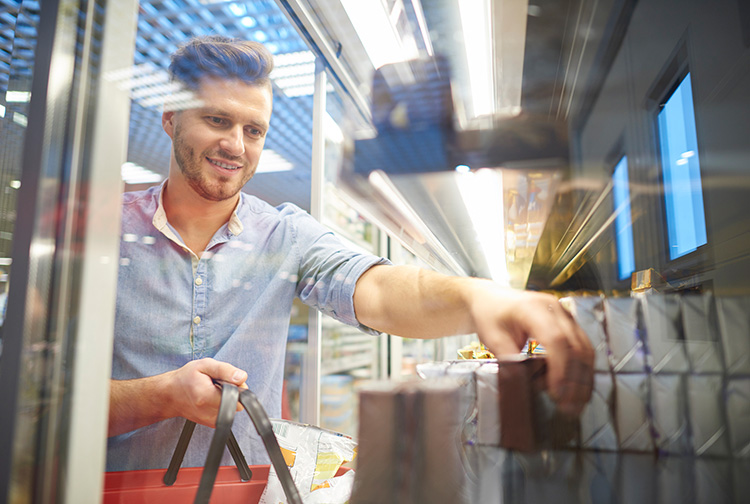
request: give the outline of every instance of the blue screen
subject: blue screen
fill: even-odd
[[[658,114],[658,123],[662,162],[670,259],[675,259],[691,252],[707,242],[704,209],[693,101],[690,74],[687,74]]]
[[[620,280],[630,277],[635,270],[635,262],[631,215],[630,195],[628,169],[627,157],[623,156],[615,167],[613,175],[613,188],[614,208],[616,213],[615,222],[616,245],[617,249],[618,276]]]

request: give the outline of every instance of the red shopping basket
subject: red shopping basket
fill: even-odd
[[[174,485],[168,487],[163,483],[164,469],[133,471],[111,472],[105,474],[103,504],[178,504],[194,502],[203,468],[199,467],[181,468]],[[267,483],[270,465],[255,465],[250,467],[253,479],[245,482],[241,481],[238,469],[234,466],[223,466],[219,468],[211,496],[210,502],[217,504],[232,503],[257,504]],[[351,469],[341,467],[335,476],[339,476]]]
[[[267,483],[270,465],[248,466],[231,429],[238,400],[249,415],[265,446],[288,501],[292,504],[303,504],[280,450],[269,420],[255,395],[247,389],[240,391],[235,385],[215,381],[222,389],[222,398],[216,423],[216,427],[208,452],[204,467],[179,469],[195,426],[194,422],[187,419],[168,469],[139,470],[105,473],[104,504],[186,503],[193,502],[197,504],[240,502],[244,504],[258,503]],[[225,446],[228,448],[237,466],[218,466]]]

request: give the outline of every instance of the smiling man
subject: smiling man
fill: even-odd
[[[286,341],[291,308],[295,296],[310,306],[368,333],[384,332],[418,339],[476,333],[494,354],[517,353],[528,338],[539,340],[548,351],[550,393],[564,413],[578,414],[591,395],[593,352],[586,336],[551,295],[509,290],[483,279],[450,277],[413,267],[393,266],[383,258],[352,251],[308,214],[290,203],[275,207],[240,191],[255,173],[270,122],[272,108],[271,55],[261,44],[218,37],[194,39],[174,53],[170,70],[174,79],[193,91],[200,106],[162,113],[162,123],[173,144],[168,179],[158,187],[124,195],[120,262],[111,389],[107,470],[166,468],[186,418],[198,423],[183,463],[187,466],[203,465],[221,397],[211,378],[250,386],[271,417],[279,417]],[[266,452],[245,415],[239,415],[234,430],[249,463],[267,463]],[[227,454],[222,464],[232,464]]]

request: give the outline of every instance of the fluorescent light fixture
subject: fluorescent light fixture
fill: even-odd
[[[157,183],[163,181],[163,176],[134,163],[130,162],[125,162],[121,168],[121,176],[123,181],[128,184],[138,184]]]
[[[417,54],[404,50],[399,36],[391,20],[383,2],[376,0],[340,0],[343,6],[373,65],[376,69],[386,64],[403,61],[417,57]]]
[[[6,103],[14,102],[15,103],[27,103],[30,101],[31,93],[27,91],[6,91]]]
[[[23,127],[26,127],[28,123],[28,118],[24,115],[16,111],[13,115],[13,121],[17,124]]]
[[[297,96],[306,96],[314,94],[315,64],[315,55],[309,51],[298,52],[281,54],[274,57],[274,69],[271,75],[274,84],[288,96],[292,97]]]
[[[9,184],[10,187],[14,189],[19,189],[21,186],[21,181],[19,180],[11,180]]]
[[[326,113],[324,117],[324,127],[325,137],[337,145],[340,145],[344,140],[344,136],[342,131],[340,127],[330,115],[331,114]]]
[[[246,13],[246,6],[235,3],[231,3],[229,6],[229,10],[236,16],[241,17],[239,16],[244,16]]]
[[[492,280],[507,286],[510,281],[506,261],[505,233],[503,201],[503,182],[501,173],[491,169],[483,168],[474,172],[458,173],[456,177],[458,188],[477,235],[478,242],[484,253]]]
[[[240,21],[242,25],[246,27],[251,28],[255,27],[257,23],[255,19],[254,18],[249,16],[244,16]]]
[[[470,102],[467,106],[467,114],[470,118],[499,113],[506,115],[518,115],[521,111],[521,95],[527,19],[529,12],[528,0],[505,0],[501,2],[493,2],[486,0],[458,0],[470,83]]]
[[[5,113],[6,109],[5,106],[1,105],[0,106],[0,117],[5,117]]]
[[[475,117],[494,113],[493,72],[491,38],[490,8],[488,2],[484,0],[459,0],[459,8],[470,82],[472,100],[470,116]]]
[[[269,173],[274,172],[289,171],[293,169],[293,164],[276,152],[270,149],[263,149],[256,172],[257,173]]]

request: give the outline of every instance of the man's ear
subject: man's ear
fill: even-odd
[[[176,111],[164,111],[162,114],[162,125],[165,132],[173,139],[174,127],[174,122]]]

